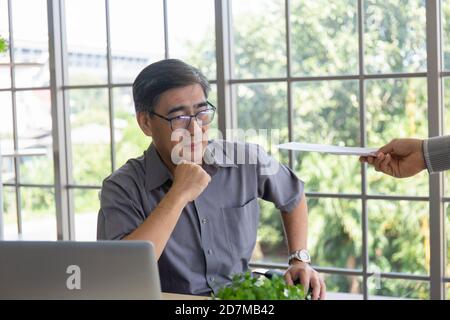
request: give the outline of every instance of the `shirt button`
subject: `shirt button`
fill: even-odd
[[[210,256],[213,252],[212,249],[208,249],[208,253]]]
[[[203,218],[202,221],[203,225],[204,224],[208,223],[208,219],[207,218]]]

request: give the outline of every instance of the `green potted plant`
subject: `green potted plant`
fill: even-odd
[[[308,299],[302,284],[292,285],[287,285],[283,277],[275,274],[269,279],[263,276],[256,277],[252,276],[251,272],[246,272],[246,273],[234,275],[231,283],[219,289],[218,293],[212,296],[213,299],[229,300],[301,300]]]

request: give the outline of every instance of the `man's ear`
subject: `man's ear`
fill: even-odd
[[[136,116],[137,120],[138,123],[141,129],[147,137],[148,136],[152,137],[152,128],[151,124],[150,117],[147,112],[138,112]]]

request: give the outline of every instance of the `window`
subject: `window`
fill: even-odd
[[[303,1],[299,0],[285,1],[267,0],[265,1],[230,1],[233,34],[229,38],[232,51],[232,83],[238,128],[275,128],[280,130],[280,142],[294,141],[352,146],[381,146],[394,138],[403,136],[425,138],[428,134],[427,101],[427,72],[425,1],[416,0],[402,1]],[[305,184],[310,214],[309,244],[315,264],[330,273],[327,284],[330,291],[347,292],[369,298],[400,296],[411,298],[429,298],[430,241],[429,237],[428,174],[424,172],[413,178],[402,180],[390,178],[360,164],[357,158],[303,152],[286,155],[275,152],[279,159],[292,167]],[[254,255],[255,265],[287,262],[282,226],[277,210],[271,204],[262,202],[258,245]],[[372,275],[376,271],[380,276],[380,286],[374,285]],[[411,288],[416,288],[414,293],[406,294]]]
[[[47,17],[47,1],[0,0],[0,35],[9,40],[11,51],[0,55],[0,136],[4,158],[2,167],[5,235],[7,239],[56,239],[95,240],[101,181],[130,158],[140,156],[152,141],[141,132],[136,123],[131,88],[137,73],[146,65],[164,58],[179,58],[200,68],[212,83],[211,101],[218,106],[219,121],[215,119],[212,129],[260,129],[277,130],[278,142],[298,141],[314,143],[377,147],[396,137],[426,137],[443,123],[443,134],[450,134],[450,22],[450,1],[400,0],[249,0],[245,1],[181,0],[61,0],[61,8],[51,7],[61,24],[62,37],[47,33],[54,17]],[[314,264],[326,277],[328,289],[366,299],[385,297],[424,298],[443,298],[440,289],[449,292],[450,249],[450,177],[444,174],[444,189],[425,172],[411,178],[400,180],[383,175],[349,157],[278,151],[270,139],[257,137],[251,141],[262,144],[277,160],[291,167],[305,183],[310,215],[309,246]],[[287,252],[280,216],[272,204],[261,200],[261,220],[252,265],[284,266]],[[440,53],[426,45],[427,30],[441,21],[443,75],[434,80],[426,66]],[[61,81],[62,99],[52,106],[52,94],[56,89],[51,82],[51,43],[62,50],[56,59],[62,59]],[[447,248],[431,244],[436,233],[434,219],[444,212],[438,212],[434,195],[443,193]],[[430,109],[429,100],[436,98],[432,80],[442,81],[443,116]],[[440,259],[446,259],[444,282],[438,282],[429,267]],[[54,143],[63,140],[66,152],[56,155],[65,162],[62,167],[53,156]],[[64,168],[66,195],[59,190],[54,173]],[[69,216],[71,230],[59,230],[56,217]],[[437,4],[442,16],[426,22],[426,12]],[[64,117],[53,119],[55,108],[66,111]],[[58,207],[59,199],[68,205],[68,213]],[[440,33],[428,30],[434,36]]]
[[[8,39],[11,46],[11,51],[0,55],[0,137],[2,145],[2,153],[7,154],[4,158],[2,170],[3,184],[5,239],[56,239],[56,220],[54,179],[53,175],[52,126],[49,79],[49,63],[47,9],[47,2],[43,0],[34,1],[30,3],[21,0],[17,1],[1,0],[0,5],[0,35]],[[15,150],[19,155],[13,156]]]

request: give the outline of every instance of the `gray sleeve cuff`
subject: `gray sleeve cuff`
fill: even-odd
[[[423,142],[423,151],[425,162],[425,164],[429,174],[433,173],[431,169],[430,158],[429,160],[428,145],[428,140],[425,139]]]
[[[450,136],[443,136],[441,137],[434,137],[424,141],[423,146],[424,157],[429,174],[450,169]]]

